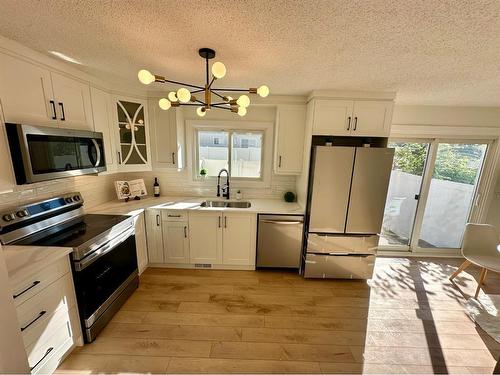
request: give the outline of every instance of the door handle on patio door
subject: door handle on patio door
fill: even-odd
[[[419,200],[420,198],[420,194],[415,194],[414,197],[415,200]]]

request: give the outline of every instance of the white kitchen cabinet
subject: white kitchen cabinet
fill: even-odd
[[[306,116],[306,105],[279,105],[277,109],[275,146],[274,165],[274,170],[276,174],[298,174],[302,171],[303,157],[304,139]]]
[[[164,221],[162,225],[164,244],[164,263],[179,263],[186,264],[190,263],[190,254],[189,231],[188,222],[176,221]]]
[[[358,136],[389,136],[392,117],[393,103],[392,101],[378,101],[362,100],[354,102],[353,117],[353,122],[351,131],[351,135]]]
[[[146,214],[142,213],[134,217],[135,233],[135,237],[137,258],[139,275],[147,268],[148,262],[148,249],[146,233],[145,215]]]
[[[223,217],[223,264],[228,265],[255,265],[256,233],[256,215],[239,212],[224,212]]]
[[[155,169],[170,168],[183,168],[183,163],[184,141],[183,136],[184,132],[183,123],[183,113],[181,108],[172,108],[166,112],[158,107],[158,98],[148,100],[150,119],[151,148],[152,164]]]
[[[0,98],[6,122],[31,124],[35,125],[58,126],[58,124],[55,112],[56,108],[53,99],[51,76],[49,71],[37,66],[6,54],[0,53]]]
[[[112,120],[113,118],[113,112],[111,95],[97,88],[91,87],[91,96],[93,119],[95,131],[103,133],[104,147],[107,171],[111,172],[117,169],[116,149],[115,145],[114,128]]]
[[[350,135],[352,114],[354,103],[352,100],[339,100],[317,99],[314,103],[314,109],[313,114],[314,118],[313,123],[313,135]]]
[[[385,100],[347,100],[325,99],[314,99],[313,124],[313,135],[348,136],[365,136],[388,137],[390,132],[390,127],[392,119],[393,101]]]
[[[149,263],[164,263],[163,248],[163,236],[162,231],[161,210],[149,208],[145,211],[146,220],[147,248]]]
[[[59,122],[59,126],[65,128],[87,130],[94,130],[92,115],[90,88],[89,84],[65,76],[57,73],[52,72],[51,75],[54,94],[54,98],[56,102],[56,111]]]
[[[147,101],[131,98],[116,97],[113,99],[114,115],[114,132],[116,135],[117,144],[118,170],[122,172],[139,171],[151,170],[150,144],[148,114],[147,107]]]
[[[196,264],[214,264],[212,265],[222,264],[222,212],[214,211],[194,211],[189,213],[189,229],[190,251],[190,262]]]

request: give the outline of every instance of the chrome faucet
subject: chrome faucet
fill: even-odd
[[[217,197],[220,197],[221,195],[220,191],[222,190],[222,197],[229,199],[230,197],[230,188],[229,177],[229,173],[227,169],[221,169],[218,175],[217,180]],[[226,174],[226,184],[221,187],[220,184],[220,179],[221,175],[224,171]]]

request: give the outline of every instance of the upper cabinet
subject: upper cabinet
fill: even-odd
[[[158,105],[158,98],[153,98],[148,101],[149,106],[150,120],[151,150],[152,162],[154,169],[171,168],[183,169],[184,160],[183,156],[184,150],[184,123],[183,112],[181,108],[172,109],[168,111],[161,110]]]
[[[118,97],[114,99],[115,115],[114,125],[117,142],[118,169],[121,171],[142,171],[151,169],[149,131],[149,126],[147,114],[147,101],[131,98],[126,98]]]
[[[350,136],[365,136],[388,137],[392,118],[393,104],[393,100],[347,100],[325,99],[313,99],[313,126],[312,135],[319,135]]]
[[[302,171],[303,157],[304,140],[306,116],[306,105],[280,105],[277,107],[276,126],[275,148],[274,163],[274,170],[276,174],[298,174]]]
[[[88,83],[73,79],[50,71],[36,65],[6,54],[0,53],[0,97],[6,122],[11,122],[37,125],[61,127],[90,130],[94,128],[93,124],[90,95],[90,87]]]
[[[95,131],[103,133],[104,148],[107,171],[110,172],[116,171],[117,167],[117,156],[115,144],[114,130],[112,98],[110,94],[99,89],[91,87],[91,98],[93,119]]]
[[[50,125],[57,126],[57,118],[55,113],[56,107],[53,99],[51,77],[50,72],[35,65],[5,54],[0,53],[0,97],[6,122],[33,124],[36,125]]]
[[[54,99],[56,103],[56,112],[59,122],[59,126],[64,128],[88,130],[94,130],[92,114],[90,88],[89,84],[72,79],[57,73],[51,73],[52,81],[52,85],[54,93]]]

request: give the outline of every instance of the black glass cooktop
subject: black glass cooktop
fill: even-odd
[[[70,223],[57,225],[48,229],[23,239],[15,243],[17,245],[30,245],[49,246],[72,247],[77,247],[105,232],[121,222],[129,218],[129,216],[121,215],[87,214]]]

